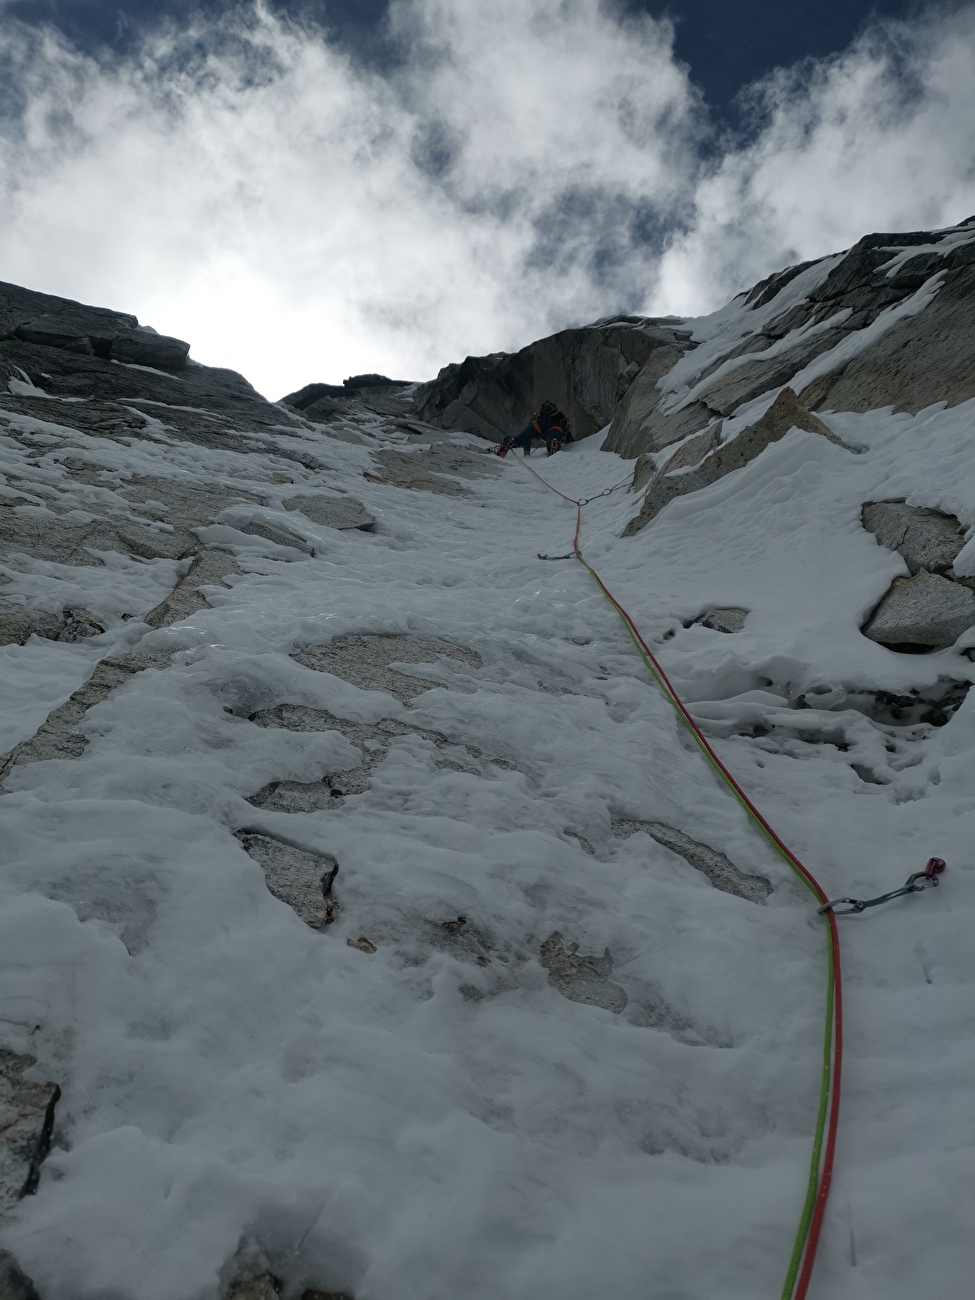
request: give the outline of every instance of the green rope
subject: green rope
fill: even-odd
[[[827,942],[828,965],[824,1043],[819,1101],[805,1199],[780,1300],[792,1300],[797,1277],[808,1238],[820,1180],[820,1172],[832,1074],[832,1053],[835,998],[835,971],[831,944]],[[675,710],[709,763],[777,854],[785,861],[793,872],[820,902],[815,887],[802,873],[751,806],[707,745],[688,722],[680,703],[644,649],[627,618],[610,597],[594,570],[583,555],[576,539],[574,543],[575,553],[621,620],[637,651],[665,698]],[[829,924],[824,914],[823,920],[829,937]]]

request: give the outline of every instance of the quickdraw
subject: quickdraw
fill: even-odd
[[[843,897],[828,902],[818,909],[820,916],[831,911],[835,916],[862,912],[868,908],[876,906],[898,897],[923,891],[939,884],[939,876],[946,870],[946,864],[943,859],[932,857],[928,861],[923,871],[917,872],[910,876],[904,886],[872,899],[865,900]]]

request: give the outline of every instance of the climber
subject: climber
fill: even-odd
[[[523,448],[523,454],[527,457],[530,453],[533,440],[538,436],[545,441],[548,456],[553,455],[559,450],[564,442],[573,441],[568,420],[553,401],[546,399],[524,429],[515,437],[507,437],[501,443],[497,451],[498,456],[505,457],[510,450],[517,446]]]

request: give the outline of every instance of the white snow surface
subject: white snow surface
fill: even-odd
[[[0,803],[0,1021],[3,1045],[38,1056],[38,1076],[60,1080],[59,1136],[35,1196],[21,1202],[1,1233],[47,1300],[215,1300],[241,1243],[266,1259],[294,1295],[305,1286],[351,1291],[358,1300],[688,1300],[778,1297],[802,1203],[818,1092],[826,967],[824,933],[813,903],[717,781],[642,667],[620,622],[579,564],[536,559],[569,550],[575,512],[508,457],[496,477],[465,482],[469,497],[434,496],[365,480],[370,450],[320,435],[303,440],[334,468],[319,477],[289,463],[297,484],[350,490],[379,521],[374,535],[307,526],[318,554],[298,561],[251,556],[231,588],[211,588],[212,607],[161,631],[133,621],[105,633],[110,646],[179,651],[169,668],[138,674],[87,715],[84,755],[14,768]],[[836,1177],[810,1296],[818,1300],[954,1300],[971,1289],[975,1038],[974,692],[945,727],[915,727],[894,743],[860,714],[788,707],[811,686],[899,692],[975,673],[960,646],[925,656],[895,654],[860,635],[859,626],[905,564],[860,526],[861,503],[894,497],[952,512],[975,526],[974,402],[950,410],[830,416],[831,425],[861,456],[796,429],[741,471],[675,502],[634,538],[619,537],[637,504],[625,488],[585,507],[584,550],[650,641],[734,774],[830,894],[869,897],[897,886],[935,853],[949,862],[942,887],[842,920],[848,1048]],[[351,759],[343,736],[260,728],[247,715],[286,700],[362,721],[392,715],[483,751],[467,772],[436,766],[441,753],[420,734],[394,739],[367,792],[317,814],[256,809],[245,799],[271,780],[311,781]],[[431,683],[409,706],[296,664],[291,651],[346,635],[411,632],[476,649],[484,665],[407,669]],[[318,933],[267,892],[261,870],[231,833],[247,826],[338,857],[340,920]],[[1,653],[7,688],[35,694],[10,736],[20,740],[91,671],[92,651],[34,641]],[[597,957],[608,948],[629,1004],[621,1014],[569,1001],[549,985],[538,947],[554,930]],[[727,894],[645,833],[614,838],[611,817],[667,822],[774,885],[764,906]],[[625,477],[629,465],[589,440],[531,463],[569,496],[591,495]],[[232,454],[71,436],[104,458],[168,464],[201,483],[242,473]],[[431,930],[462,912],[487,940],[487,965],[430,941]],[[711,606],[747,608],[745,630],[731,636],[684,624]],[[118,921],[78,919],[93,897],[114,899]],[[779,729],[762,737],[734,733],[757,719]],[[374,955],[347,946],[357,934],[376,936]]]

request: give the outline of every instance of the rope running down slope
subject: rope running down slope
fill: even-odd
[[[827,933],[827,971],[823,1052],[819,1101],[805,1198],[780,1300],[805,1300],[813,1269],[833,1173],[839,1116],[843,1033],[842,994],[839,937],[832,909],[821,912]],[[571,554],[582,564],[621,619],[645,665],[713,768],[764,836],[822,906],[828,903],[827,896],[813,875],[780,838],[712,748],[629,615],[584,556],[580,546],[583,502],[560,492],[517,456],[516,461],[545,487],[576,508],[576,522]]]

